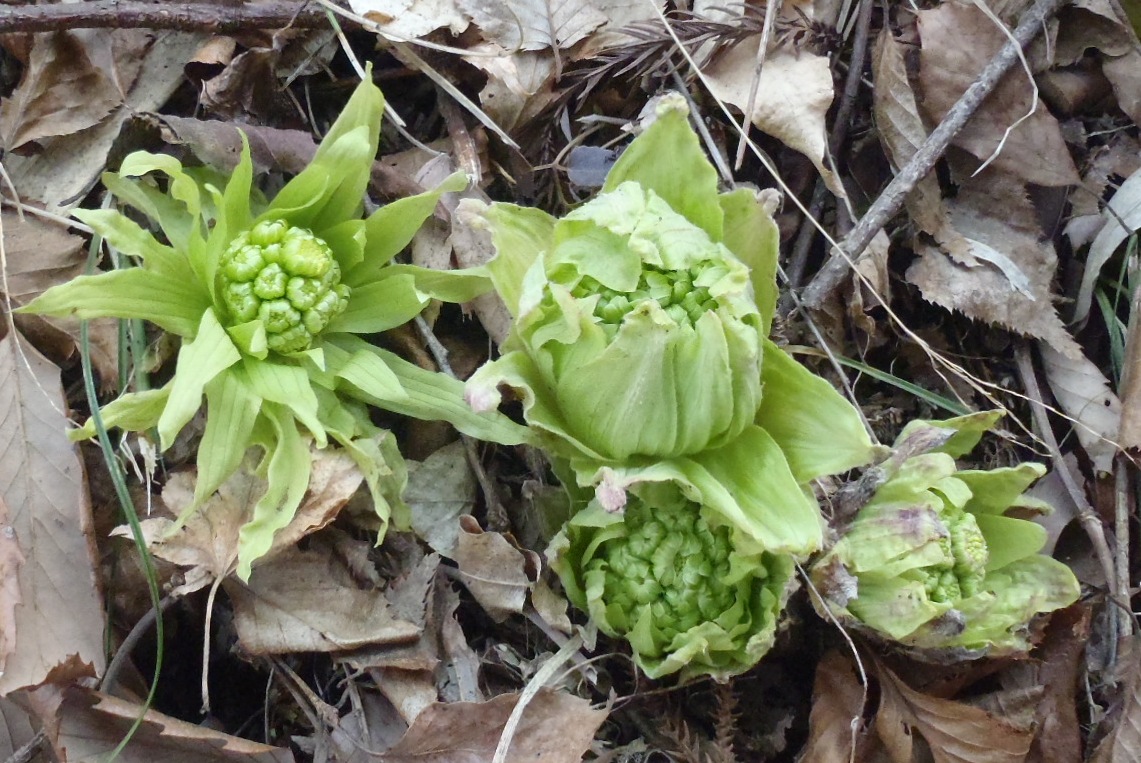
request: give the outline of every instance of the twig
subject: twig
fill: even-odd
[[[46,733],[41,729],[27,742],[15,751],[6,759],[5,763],[29,763],[38,755],[45,744],[46,740]]]
[[[264,2],[225,4],[199,2],[159,3],[110,0],[53,5],[0,5],[0,33],[19,32],[49,32],[63,29],[102,28],[122,29],[139,28],[227,33],[253,29],[269,29],[289,26],[310,28],[323,26],[327,23],[321,8],[305,2]]]
[[[1077,507],[1079,520],[1093,546],[1112,598],[1128,607],[1127,601],[1121,598],[1113,558],[1101,523],[1075,479],[1063,457],[1049,420],[1027,343],[1021,339],[1015,346],[1015,358],[1039,436],[1049,452],[1058,474],[1068,495]]]
[[[1117,590],[1121,592],[1123,599],[1128,599],[1131,584],[1130,577],[1130,557],[1129,553],[1130,525],[1133,505],[1131,485],[1131,464],[1126,456],[1120,453],[1115,462],[1115,549],[1116,553],[1115,560]],[[1129,608],[1117,608],[1118,634],[1123,635],[1131,632],[1133,627],[1132,614]]]
[[[883,191],[849,235],[844,238],[825,265],[805,288],[801,299],[808,307],[819,307],[827,297],[841,282],[855,259],[867,246],[879,230],[900,211],[906,197],[919,181],[928,174],[966,123],[1019,57],[1020,47],[1026,47],[1045,27],[1045,21],[1056,13],[1066,0],[1038,0],[1024,15],[1013,36],[1019,45],[1009,42],[987,65],[977,79],[960,98],[920,148]]]

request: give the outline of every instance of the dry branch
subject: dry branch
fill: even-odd
[[[1045,27],[1045,22],[1059,10],[1066,0],[1038,0],[1023,16],[1014,33],[1018,46],[1010,42],[987,65],[974,83],[960,98],[921,147],[888,185],[849,234],[840,243],[827,262],[805,288],[801,296],[802,302],[809,307],[819,307],[831,292],[841,283],[853,261],[868,245],[876,234],[902,207],[906,197],[919,181],[928,174],[962,128],[1017,60],[1019,47],[1026,47]]]
[[[140,28],[228,33],[252,29],[271,29],[289,26],[312,27],[328,23],[324,12],[319,6],[306,2],[256,2],[231,5],[201,2],[156,3],[109,0],[54,5],[0,5],[0,33],[25,32],[46,32],[69,29],[90,28]]]

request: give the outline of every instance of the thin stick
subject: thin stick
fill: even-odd
[[[1016,345],[1015,358],[1041,441],[1046,447],[1067,493],[1078,509],[1079,520],[1093,546],[1112,598],[1121,602],[1113,556],[1109,548],[1102,524],[1071,472],[1062,455],[1049,420],[1027,343],[1021,339]]]
[[[987,65],[977,79],[960,98],[920,148],[883,191],[856,226],[841,242],[825,265],[805,288],[801,299],[808,307],[818,307],[841,282],[856,258],[868,245],[876,234],[902,207],[906,197],[919,181],[928,174],[962,128],[1020,56],[1021,47],[1028,45],[1045,27],[1045,21],[1056,13],[1066,0],[1038,0],[1024,15],[1014,34],[1017,45],[1010,41]]]
[[[123,29],[138,28],[229,33],[252,29],[270,29],[290,26],[308,28],[323,27],[326,23],[322,9],[307,2],[267,2],[224,4],[199,2],[161,3],[108,0],[89,2],[49,5],[0,5],[0,33],[17,32],[49,32],[63,29],[102,28]]]

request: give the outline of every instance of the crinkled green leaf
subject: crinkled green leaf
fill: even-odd
[[[1054,611],[1070,605],[1080,597],[1080,586],[1072,571],[1065,564],[1041,554],[1033,554],[988,574],[983,584],[984,593],[961,601],[959,607],[967,626],[951,643],[969,648],[984,648],[994,644],[1008,650],[1026,651],[1029,647],[1027,623],[1038,613]]]
[[[102,175],[101,179],[105,187],[120,202],[130,205],[157,223],[172,246],[178,249],[184,249],[192,234],[198,232],[199,220],[190,214],[184,205],[158,189],[146,179],[137,180],[114,173],[107,172]]]
[[[857,410],[824,379],[810,372],[766,338],[764,342],[764,359],[761,367],[763,384],[761,403],[756,420],[780,445],[798,482],[805,483],[820,476],[840,473],[872,461],[876,452]]]
[[[94,275],[80,276],[50,289],[16,312],[85,319],[111,317],[147,320],[172,333],[185,337],[194,336],[204,311],[211,306],[208,297],[197,282],[174,278],[138,268],[130,268]]]
[[[903,640],[915,633],[918,629],[952,609],[951,603],[939,603],[930,601],[925,591],[923,582],[899,577],[873,574],[860,576],[857,597],[848,602],[848,610],[856,617],[864,622],[874,624],[892,638]]]
[[[985,433],[991,430],[1003,415],[1001,411],[985,411],[944,420],[933,421],[927,420],[913,420],[905,426],[896,440],[897,445],[915,434],[918,429],[933,427],[946,430],[953,430],[954,434],[937,450],[956,458],[963,456],[974,448]]]
[[[199,185],[184,169],[182,164],[175,157],[165,154],[158,154],[142,151],[138,151],[126,156],[120,167],[119,174],[123,176],[141,176],[151,172],[161,172],[170,179],[169,196],[183,203],[191,218],[197,219],[202,212],[202,200]]]
[[[486,266],[496,290],[512,315],[517,317],[522,311],[520,300],[527,274],[552,245],[555,219],[541,210],[500,203],[492,205],[484,214],[490,224],[496,255]]]
[[[688,109],[680,96],[668,96],[659,102],[655,119],[625,150],[608,174],[602,192],[612,191],[625,181],[634,181],[666,200],[672,208],[686,217],[690,222],[706,231],[714,241],[721,241],[723,233],[723,216],[717,194],[717,173],[702,150],[696,134],[688,125]]]
[[[407,274],[413,278],[416,289],[436,299],[452,303],[465,303],[492,290],[493,285],[485,268],[471,268],[460,270],[438,270],[408,265],[397,264],[388,266],[384,270]]]
[[[257,397],[287,407],[302,425],[309,430],[319,448],[327,445],[325,430],[318,416],[318,401],[305,370],[301,367],[260,361],[249,357],[242,359],[241,367],[245,382]]]
[[[144,268],[176,279],[193,279],[193,273],[185,259],[172,248],[159,243],[150,233],[118,211],[109,209],[90,210],[78,209],[72,215],[89,226],[111,246],[125,254],[140,258]]]
[[[193,341],[183,344],[179,351],[176,368],[169,399],[157,426],[162,450],[170,446],[179,432],[200,408],[205,386],[221,372],[239,362],[241,355],[210,307],[201,314],[201,321]]]
[[[956,477],[964,482],[970,489],[972,497],[966,508],[974,514],[992,514],[1001,515],[1036,481],[1047,473],[1045,466],[1034,462],[1025,462],[1013,467],[1007,467],[988,470],[962,470],[956,473]]]

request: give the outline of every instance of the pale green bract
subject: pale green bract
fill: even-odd
[[[570,520],[547,551],[572,603],[587,611],[602,632],[629,640],[638,666],[652,679],[679,672],[682,681],[703,674],[723,681],[754,666],[773,644],[780,614],[792,588],[795,566],[790,556],[770,553],[713,510],[688,500],[674,484],[653,484],[639,487],[621,515],[606,511],[595,501]]]
[[[1014,467],[985,470],[957,469],[954,458],[970,450],[984,432],[996,422],[999,414],[985,413],[939,422],[911,422],[896,442],[897,449],[922,437],[947,442],[909,454],[859,512],[837,544],[812,567],[812,579],[834,614],[870,628],[895,641],[925,650],[951,650],[968,655],[1025,652],[1030,646],[1028,625],[1034,616],[1070,605],[1081,595],[1078,581],[1067,565],[1039,553],[1047,537],[1044,527],[1031,521],[1006,515],[1012,508],[1031,513],[1048,512],[1050,507],[1023,494],[1046,470],[1038,463],[1024,463]]]
[[[259,469],[269,484],[240,535],[238,573],[247,578],[253,562],[270,548],[274,533],[289,523],[304,495],[310,474],[309,438],[320,448],[332,439],[354,456],[371,490],[382,535],[391,517],[404,524],[407,510],[400,497],[406,475],[392,436],[371,424],[366,403],[414,417],[449,421],[461,431],[486,440],[512,444],[527,440],[527,431],[499,414],[476,414],[463,402],[461,382],[420,368],[355,336],[385,331],[412,320],[433,298],[464,302],[491,287],[480,272],[444,273],[391,263],[434,208],[441,194],[465,188],[466,178],[458,172],[431,191],[395,201],[362,220],[363,200],[377,148],[384,97],[368,80],[356,90],[318,148],[311,163],[267,203],[253,187],[253,167],[247,145],[229,179],[204,168],[185,168],[171,156],[139,152],[126,157],[118,174],[105,174],[104,184],[119,199],[154,220],[164,237],[160,240],[117,210],[79,210],[75,214],[114,248],[137,259],[139,266],[76,279],[51,289],[23,309],[29,312],[86,319],[103,316],[144,319],[183,339],[173,379],[160,389],[127,394],[102,409],[106,425],[133,431],[155,430],[165,450],[207,399],[206,427],[199,449],[195,502],[182,517],[197,509],[239,467],[250,445],[265,451]],[[167,192],[160,191],[151,175],[166,175]],[[94,436],[91,422],[77,436]]]
[[[629,145],[610,172],[600,194],[562,218],[508,204],[494,204],[483,212],[498,254],[486,267],[514,320],[501,357],[478,370],[467,383],[466,398],[477,411],[497,407],[505,387],[522,400],[523,414],[567,488],[593,489],[602,508],[620,511],[628,490],[645,483],[673,482],[693,501],[709,505],[770,553],[804,556],[821,547],[823,522],[807,484],[816,477],[841,472],[870,461],[875,452],[856,410],[824,380],[812,374],[767,338],[776,302],[777,230],[761,194],[745,187],[719,194],[717,175],[689,124],[683,98],[663,97],[651,124]]]

